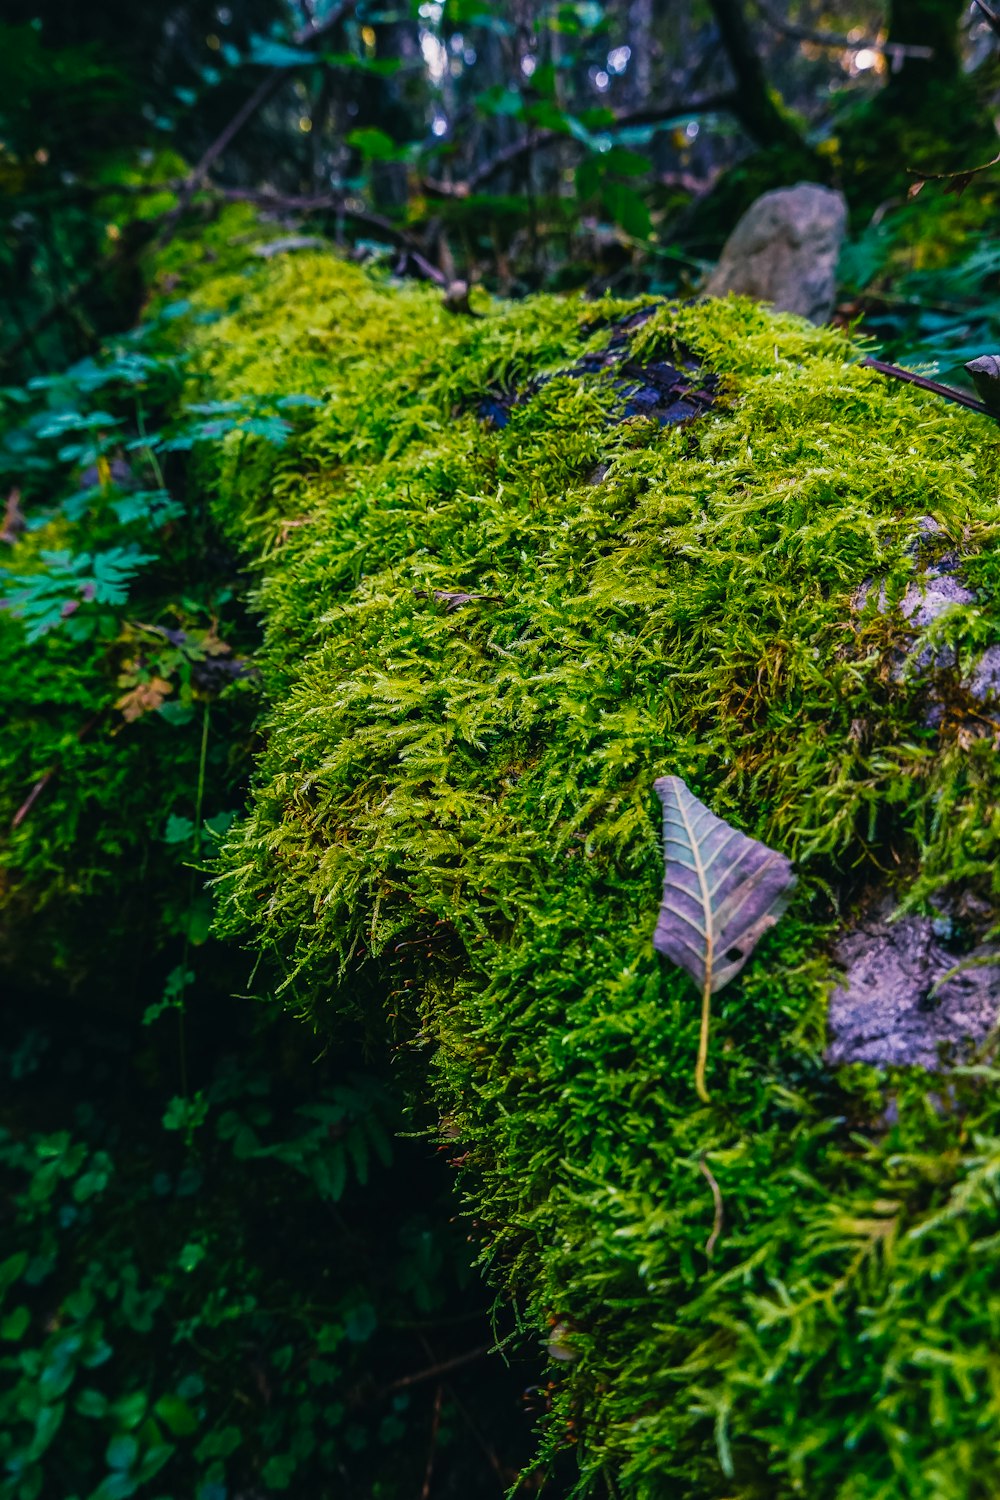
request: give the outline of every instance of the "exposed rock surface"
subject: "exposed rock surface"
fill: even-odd
[[[841,938],[833,956],[846,973],[844,983],[831,995],[828,1016],[830,1038],[826,1059],[832,1064],[860,1062],[882,1065],[918,1065],[932,1070],[940,1065],[939,1048],[947,1043],[959,1057],[988,1034],[1000,1013],[1000,952],[968,955],[991,961],[962,969],[939,985],[942,977],[964,960],[947,949],[937,931],[943,924],[928,917],[912,916],[891,923],[889,906]]]
[[[949,551],[931,560],[926,557],[943,528],[929,515],[918,518],[916,533],[908,549],[923,570],[908,586],[899,604],[900,613],[913,631],[923,631],[952,607],[977,604],[977,596],[960,581],[962,560],[958,553]],[[989,646],[964,674],[961,685],[974,702],[982,706],[990,706],[1000,702],[1000,648],[1000,644]],[[907,676],[956,668],[958,663],[956,650],[949,646],[934,648],[926,647],[897,651],[892,674],[897,682]],[[868,581],[855,594],[854,607],[859,612],[865,607],[875,585]],[[888,606],[885,584],[879,584],[876,605],[880,613],[886,613]],[[932,705],[930,723],[940,717],[938,705]]]
[[[800,183],[794,187],[770,191],[756,200],[739,221],[725,245],[719,262],[703,289],[706,296],[723,296],[731,292],[772,303],[776,310],[796,313],[817,324],[827,321],[834,307],[836,265],[846,229],[846,203],[842,194],[814,184]]]
[[[715,402],[718,385],[717,375],[703,371],[694,358],[679,353],[677,365],[665,360],[639,362],[630,357],[631,334],[658,310],[654,304],[616,322],[606,348],[585,354],[565,373],[580,376],[604,372],[612,377],[612,386],[625,399],[616,420],[628,420],[637,416],[649,417],[661,426],[672,426],[688,422],[707,411]],[[512,408],[528,399],[549,377],[541,377],[522,391],[494,389],[478,405],[478,415],[499,429],[507,426]]]
[[[970,693],[978,702],[986,704],[1000,704],[1000,643],[987,648],[968,677],[966,685]]]

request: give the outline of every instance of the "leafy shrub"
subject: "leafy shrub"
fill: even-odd
[[[8,1111],[15,1102],[23,1123],[0,1133],[0,1182],[6,1206],[5,1256],[0,1266],[0,1493],[15,1500],[50,1494],[112,1500],[131,1495],[181,1495],[210,1500],[254,1486],[261,1493],[402,1497],[413,1493],[423,1471],[433,1380],[409,1382],[443,1350],[441,1321],[458,1316],[459,1356],[466,1352],[478,1307],[460,1236],[423,1195],[438,1191],[421,1149],[392,1139],[399,1122],[395,1101],[371,1074],[336,1083],[328,1070],[309,1069],[283,1035],[284,1066],[273,1062],[280,1029],[271,1024],[256,1039],[243,1027],[241,1053],[221,1055],[200,1092],[168,1102],[162,1122],[117,1091],[111,1112],[76,1084],[72,1129],[25,1130],[23,1115],[53,1114],[54,1088],[69,1074],[72,1046],[46,1058],[48,1031],[37,1027],[6,1057]],[[448,1396],[438,1461],[458,1488],[475,1484],[479,1455],[462,1452],[461,1414]],[[81,1044],[91,1067],[118,1066],[128,1032]],[[45,1110],[19,1096],[45,1086]],[[295,1104],[295,1088],[308,1077],[310,1102]]]

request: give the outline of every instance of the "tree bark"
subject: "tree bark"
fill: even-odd
[[[885,103],[903,113],[910,113],[921,108],[927,87],[935,85],[957,83],[963,78],[959,48],[959,24],[966,7],[965,0],[888,0],[888,47],[898,44],[931,47],[933,54],[930,58],[903,55],[891,73],[885,89]]]
[[[799,152],[806,149],[801,135],[769,85],[746,18],[741,0],[709,0],[736,84],[733,111],[749,135],[761,147],[783,147]]]

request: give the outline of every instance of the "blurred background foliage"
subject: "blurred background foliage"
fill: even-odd
[[[186,363],[173,321],[190,315],[182,297],[146,307],[144,267],[170,249],[180,286],[193,243],[211,260],[220,210],[242,203],[262,254],[312,235],[462,299],[458,282],[518,296],[540,288],[690,296],[740,213],[760,191],[806,178],[839,186],[851,206],[837,320],[870,333],[889,356],[955,373],[1000,335],[1000,257],[995,234],[998,168],[913,188],[917,173],[967,172],[993,157],[1000,74],[990,7],[960,0],[760,0],[342,3],[331,0],[110,0],[90,6],[7,0],[0,35],[0,560],[5,578],[0,633],[0,963],[6,1003],[0,1023],[0,1497],[375,1497],[501,1495],[531,1457],[531,1421],[547,1405],[541,1351],[486,1360],[486,1348],[515,1334],[478,1279],[440,1157],[405,1129],[406,1059],[386,1065],[384,1038],[356,1032],[324,1048],[278,1006],[260,1006],[244,958],[211,937],[206,861],[242,800],[254,753],[256,629],[237,562],[213,528],[198,483],[200,452],[221,439],[281,445],[311,398],[295,390],[178,413]],[[571,1478],[552,1473],[544,1493],[564,1494]]]
[[[957,217],[938,189],[936,207],[906,212],[913,172],[975,168],[994,154],[993,114],[1000,94],[994,12],[972,0],[696,0],[674,6],[651,0],[423,0],[393,5],[374,0],[251,0],[234,7],[203,0],[86,7],[8,0],[0,49],[3,362],[10,380],[78,358],[102,331],[131,323],[142,295],[137,257],[184,215],[212,216],[227,199],[246,198],[362,254],[387,257],[404,272],[519,294],[535,288],[689,291],[744,207],[763,189],[806,178],[838,185],[848,196],[857,248],[846,283],[864,311],[876,299],[882,335],[934,333],[889,309],[923,298],[950,312],[996,292],[996,275],[982,261],[951,277],[956,238],[988,221],[994,205],[993,173],[975,178]]]

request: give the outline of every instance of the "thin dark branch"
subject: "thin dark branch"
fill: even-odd
[[[969,394],[955,388],[933,381],[928,378],[894,365],[871,358],[867,358],[860,362],[862,367],[870,368],[881,374],[910,384],[994,419],[994,415],[985,404]]]
[[[226,149],[241,129],[257,111],[273,94],[285,75],[285,70],[276,69],[265,77],[204,153],[188,177],[180,194],[178,210],[183,211],[217,159]]]
[[[420,1500],[430,1500],[433,1475],[443,1399],[444,1387],[439,1384],[436,1388],[433,1407],[429,1448]]]
[[[210,145],[185,180],[174,209],[164,222],[160,235],[160,244],[170,238],[192,199],[205,180],[210,169],[243,127],[277,90],[289,73],[286,68],[275,68],[270,71]],[[295,33],[292,39],[294,47],[305,47],[336,27],[347,14],[354,9],[357,0],[342,0],[321,22],[308,25]]]
[[[543,129],[530,132],[502,149],[472,172],[463,181],[452,183],[434,179],[423,179],[423,186],[429,192],[439,197],[464,198],[477,192],[495,177],[541,147],[547,147],[560,142],[573,144],[574,138],[561,131]],[[735,96],[731,90],[697,97],[665,106],[617,112],[613,129],[660,123],[677,117],[717,112],[732,108]]]
[[[975,167],[962,169],[957,171],[938,173],[927,173],[915,168],[907,168],[907,172],[918,180],[910,189],[910,195],[914,196],[925,181],[950,181],[961,182],[962,187],[975,175],[986,171],[1000,164],[1000,153],[990,160]]]
[[[265,189],[260,190],[222,187],[209,184],[204,190],[206,194],[224,201],[245,202],[273,211],[305,214],[325,212],[335,212],[378,232],[405,250],[424,277],[442,287],[449,286],[449,279],[425,257],[423,245],[410,232],[386,218],[357,205],[351,200],[336,194],[284,195]]]
[[[37,801],[57,774],[60,768],[61,762],[57,762],[36,781],[28,796],[15,813],[10,824],[11,831],[16,830],[29,814]],[[76,739],[82,742],[101,717],[99,713],[89,718],[77,733]]]
[[[664,106],[645,107],[616,112],[614,129],[661,123],[676,118],[690,115],[721,112],[731,110],[735,102],[735,93],[731,89],[707,94],[696,95]]]
[[[487,1344],[435,1364],[424,1369],[396,1379],[383,1388],[381,1394],[385,1395],[391,1392],[403,1389],[426,1380],[436,1378],[448,1372],[479,1360],[489,1353],[494,1346]]]
[[[475,1422],[452,1384],[448,1386],[448,1391],[453,1404],[486,1458],[490,1467],[506,1491],[511,1476],[506,1475],[497,1453],[485,1437]]]
[[[973,1],[996,35],[1000,36],[1000,14],[995,11],[982,0],[975,0]]]
[[[355,8],[356,0],[343,0],[318,22],[312,21],[293,35],[293,45],[297,47],[305,47],[332,30]]]
[[[805,151],[805,143],[795,123],[769,82],[744,10],[743,0],[708,0],[736,87],[732,111],[750,137],[760,146],[780,148],[798,153]]]
[[[755,0],[756,8],[767,24],[780,33],[792,39],[806,41],[821,47],[857,52],[862,51],[872,51],[888,55],[893,59],[908,57],[931,59],[934,54],[933,49],[926,46],[885,42],[874,39],[855,40],[843,35],[794,23],[779,15],[766,0]]]

